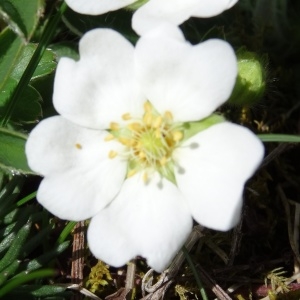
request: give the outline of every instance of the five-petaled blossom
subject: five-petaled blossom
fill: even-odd
[[[236,57],[230,45],[224,41],[213,39],[193,46],[185,40],[180,30],[170,25],[150,32],[141,37],[135,48],[118,33],[110,29],[95,29],[85,34],[79,43],[80,61],[75,61],[69,58],[62,58],[58,65],[54,87],[54,106],[60,115],[43,120],[32,131],[26,145],[26,152],[30,168],[44,176],[38,190],[37,199],[49,211],[62,219],[75,220],[91,219],[88,231],[88,241],[90,249],[95,256],[113,266],[120,266],[137,255],[142,255],[155,270],[162,271],[181,247],[191,231],[193,219],[205,226],[219,230],[228,230],[238,223],[242,202],[242,195],[245,182],[254,172],[261,161],[263,154],[263,145],[251,131],[243,127],[226,121],[220,116],[211,113],[230,96],[237,74]]]
[[[205,18],[215,16],[230,8],[237,3],[238,0],[152,0],[146,1],[148,0],[66,0],[66,3],[75,11],[79,13],[93,15],[97,15],[122,8],[139,2],[145,3],[133,14],[132,25],[133,29],[140,35],[155,27],[162,22],[168,22],[175,25],[179,25],[191,17],[200,17]]]

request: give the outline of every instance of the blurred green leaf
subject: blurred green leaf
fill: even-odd
[[[54,52],[48,49],[46,49],[41,58],[36,69],[35,70],[31,79],[32,80],[36,79],[49,74],[53,72],[55,69],[57,65],[56,60],[56,56]],[[36,50],[37,46],[36,44],[28,44],[23,50],[10,76],[18,80],[19,80],[24,72],[29,62],[32,57],[35,50]]]
[[[26,5],[24,5],[24,0],[0,0],[0,15],[9,26],[22,38],[29,41],[34,32],[39,20],[43,13],[45,4],[43,0],[34,0],[26,1]]]
[[[32,222],[29,222],[23,226],[19,231],[17,234],[15,239],[8,250],[5,255],[0,261],[0,272],[5,268],[7,268],[13,261],[17,259],[17,258],[20,254],[22,250],[22,248],[27,238],[30,231],[31,226]]]
[[[12,115],[11,118],[15,123],[32,123],[34,122],[42,115],[40,101],[41,103],[42,99],[40,95],[32,86],[28,85],[24,90],[20,97],[19,101],[17,102]],[[1,118],[3,117],[8,105],[9,105],[10,97],[16,87],[18,83],[14,78],[8,78],[6,84],[0,94],[0,114]]]
[[[13,290],[24,283],[37,279],[48,277],[52,277],[56,275],[57,274],[56,270],[50,269],[43,269],[34,272],[25,274],[22,276],[13,278],[8,281],[0,290],[0,297],[1,297]]]
[[[7,28],[0,33],[0,46],[1,44],[0,51],[0,90],[1,92],[6,83],[9,78],[12,71],[16,62],[17,62],[20,55],[24,46],[20,38],[13,32],[8,28]]]
[[[4,282],[15,273],[18,268],[20,264],[20,261],[18,260],[14,260],[11,264],[6,267],[1,273],[0,271],[0,286],[3,285]]]
[[[26,272],[31,271],[38,269],[42,267],[52,259],[56,257],[65,250],[66,250],[70,243],[70,241],[66,241],[54,247],[54,248],[47,252],[32,260],[27,264],[26,268]],[[23,274],[19,274],[16,276],[20,276]]]
[[[25,150],[26,136],[20,133],[4,128],[0,128],[0,168],[4,169],[4,170],[16,173],[30,174],[34,174],[30,169],[27,163],[27,160],[25,154]]]
[[[61,294],[63,292],[67,290],[67,288],[63,286],[51,285],[42,285],[44,286],[38,285],[29,285],[25,286],[18,287],[18,289],[9,294],[15,295],[19,295],[21,297],[24,295],[31,295],[37,297],[53,296],[57,294]]]

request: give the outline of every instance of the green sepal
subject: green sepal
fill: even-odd
[[[135,11],[136,10],[148,2],[150,0],[138,0],[126,7],[125,8],[129,10]]]
[[[210,127],[219,123],[224,122],[226,121],[224,117],[220,115],[216,114],[213,114],[208,117],[199,121],[191,122],[187,122],[182,125],[184,131],[184,135],[182,141],[183,142],[187,140],[196,134]]]

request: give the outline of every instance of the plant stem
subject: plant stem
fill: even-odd
[[[184,247],[183,245],[182,250],[189,265],[192,271],[194,276],[203,300],[208,300],[208,298],[206,294],[205,290],[200,279],[199,275],[193,262],[185,246]]]

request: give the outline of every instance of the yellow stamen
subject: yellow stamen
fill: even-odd
[[[119,154],[115,151],[111,150],[109,153],[109,155],[108,155],[110,159],[116,158],[115,157]]]
[[[127,174],[128,179],[130,177],[131,177],[137,173],[137,170],[135,169],[130,170]]]
[[[133,130],[131,131],[136,131],[136,132],[140,131],[142,127],[141,128],[141,124],[137,123],[131,123],[127,125],[128,129]]]
[[[146,183],[148,180],[148,173],[146,172],[144,172],[143,177],[143,181]]]
[[[82,149],[82,145],[78,143],[76,143],[75,146],[77,149]]]
[[[153,115],[149,112],[145,113],[145,114],[143,118],[143,121],[145,124],[149,126],[150,125],[151,125],[153,117]]]
[[[173,121],[173,116],[171,112],[170,111],[166,111],[164,114],[164,118],[169,121]]]
[[[160,129],[156,129],[155,132],[155,136],[157,139],[161,138],[161,130]]]
[[[167,158],[168,157],[164,156],[160,159],[160,163],[162,167],[163,166],[167,163]]]
[[[114,139],[115,138],[112,134],[108,134],[104,139],[106,141],[110,141]]]
[[[176,142],[180,141],[183,137],[183,133],[180,131],[175,131],[173,132],[172,133],[172,137],[175,142]]]
[[[130,120],[131,118],[131,117],[130,113],[126,113],[122,115],[122,119],[125,120]]]
[[[139,153],[139,157],[141,158],[145,158],[146,156],[145,152],[141,151]]]
[[[162,122],[162,117],[161,116],[157,116],[154,121],[152,125],[154,128],[159,128],[161,126]]]
[[[134,141],[133,141],[130,139],[121,137],[117,139],[119,140],[118,141],[124,145],[129,147],[133,145]]]
[[[115,122],[111,122],[110,125],[110,129],[113,130],[118,130],[119,128],[119,124]]]
[[[151,104],[147,101],[147,102],[144,103],[144,108],[145,112],[151,112],[152,108]]]

